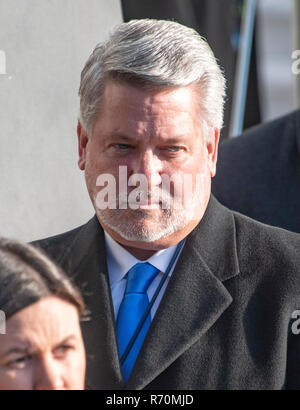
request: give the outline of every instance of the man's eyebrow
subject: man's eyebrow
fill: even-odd
[[[29,352],[31,353],[34,351],[32,347],[28,344],[27,343],[23,346],[15,346],[11,348],[0,356],[0,360],[6,356],[13,354],[28,354]],[[77,339],[76,335],[72,334],[70,334],[61,341],[55,345],[57,346],[53,347],[56,348],[66,343],[74,341],[77,341]]]
[[[163,138],[162,141],[164,141],[166,143],[171,144],[175,143],[182,142],[186,141],[188,139],[184,136],[180,135],[178,136],[174,136],[170,138],[166,137],[168,138]]]
[[[115,140],[127,142],[137,142],[141,140],[142,139],[127,136],[123,134],[113,133],[108,136],[107,137],[108,140]],[[173,144],[174,143],[183,142],[187,140],[187,137],[183,135],[179,135],[168,138],[170,137],[161,138],[163,137],[157,138],[163,143]]]
[[[118,140],[129,141],[127,142],[132,141],[137,141],[137,139],[132,137],[129,137],[123,134],[113,133],[112,133],[106,137],[108,138],[106,139],[113,140]]]
[[[11,348],[7,351],[3,353],[0,357],[0,359],[1,359],[6,356],[13,354],[28,354],[29,350],[30,352],[30,347],[31,346],[27,345],[23,347],[19,346],[15,346]]]
[[[70,334],[58,343],[56,344],[55,348],[56,348],[66,343],[74,341],[77,341],[77,339],[76,335],[72,334]]]

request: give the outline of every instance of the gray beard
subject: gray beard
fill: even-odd
[[[172,234],[185,227],[192,218],[190,212],[183,210],[161,209],[161,212],[155,211],[158,215],[154,215],[153,211],[137,210],[126,210],[96,209],[97,216],[103,224],[117,233],[124,239],[129,241],[146,242],[153,242],[158,240],[165,236]],[[149,223],[145,221],[148,219]]]

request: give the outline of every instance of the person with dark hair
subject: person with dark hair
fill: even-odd
[[[79,320],[85,318],[86,314],[84,302],[80,293],[66,276],[61,269],[40,251],[30,245],[15,240],[0,238],[0,309],[6,319],[5,334],[0,334],[0,389],[19,390],[31,390],[84,389],[86,360]]]

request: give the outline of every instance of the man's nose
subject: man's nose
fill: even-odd
[[[138,157],[136,158],[132,167],[132,174],[144,174],[147,179],[149,189],[152,187],[161,185],[161,179],[162,165],[161,161],[150,148],[140,153]]]
[[[35,385],[35,390],[59,390],[63,389],[64,385],[61,372],[61,367],[58,361],[51,357],[47,357],[49,358],[44,358],[39,361],[36,366]]]

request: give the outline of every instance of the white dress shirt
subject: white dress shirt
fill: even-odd
[[[141,261],[135,257],[119,244],[105,231],[105,240],[107,260],[108,271],[114,309],[115,319],[117,319],[119,308],[123,298],[126,286],[127,280],[125,277],[128,271],[137,263],[149,263],[161,271],[154,279],[148,289],[147,294],[150,302],[156,290],[165,271],[166,271],[170,261],[175,252],[177,245],[171,247],[157,252],[152,256],[149,259]],[[181,251],[180,251],[160,292],[151,310],[151,321],[155,314],[169,281],[176,264]]]

